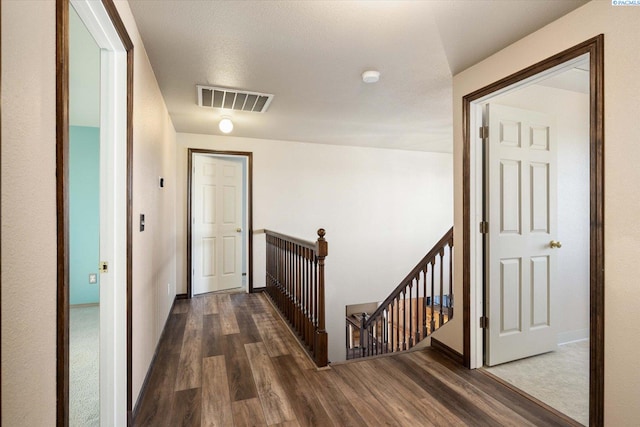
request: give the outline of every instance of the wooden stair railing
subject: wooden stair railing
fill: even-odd
[[[266,239],[266,293],[287,320],[290,326],[316,363],[318,367],[328,366],[328,339],[325,327],[325,277],[324,272],[325,258],[328,253],[328,244],[324,238],[325,230],[321,228],[317,231],[318,237],[316,243],[306,241],[271,231],[265,229]]]
[[[447,322],[453,317],[453,286],[452,275],[453,245],[453,228],[451,228],[371,315],[363,312],[357,320],[351,316],[347,317],[347,359],[350,359],[407,350],[414,346]],[[355,333],[356,329],[359,333],[356,340]]]

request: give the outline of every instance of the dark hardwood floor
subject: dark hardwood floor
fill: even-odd
[[[547,410],[481,373],[465,369],[433,349],[429,349],[335,365],[329,370],[317,371],[263,294],[213,294],[177,301],[170,315],[146,389],[140,400],[134,426],[145,426],[394,426],[555,426],[578,425]]]

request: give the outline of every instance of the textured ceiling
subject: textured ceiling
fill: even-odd
[[[220,134],[216,124],[222,115],[230,115],[235,123],[234,136],[429,151],[452,151],[452,111],[451,76],[585,3],[579,0],[369,1],[252,1],[128,0],[177,132]],[[196,106],[196,83],[275,94],[267,113],[231,112]],[[374,85],[361,82],[361,73],[369,68],[381,71],[380,81]]]

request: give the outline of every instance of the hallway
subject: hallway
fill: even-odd
[[[560,426],[574,424],[547,411],[479,372],[466,370],[434,350],[430,349],[386,357],[336,365],[327,370],[317,371],[267,300],[264,294],[206,294],[189,300],[177,300],[169,317],[148,382],[146,392],[141,398],[134,426],[211,426],[281,425],[285,426],[444,425],[529,425]]]

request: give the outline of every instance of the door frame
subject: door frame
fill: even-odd
[[[242,201],[247,204],[246,208],[247,212],[246,237],[247,247],[243,249],[243,256],[246,249],[247,263],[247,293],[254,293],[253,284],[253,211],[252,178],[253,174],[252,169],[252,152],[228,151],[213,150],[189,148],[187,159],[187,231],[187,260],[186,264],[187,284],[186,298],[193,298],[192,281],[192,215],[192,180],[193,156],[199,154],[223,157],[245,158],[247,167],[246,181],[247,199]]]
[[[463,97],[463,246],[462,250],[463,276],[463,364],[469,368],[477,367],[477,341],[483,339],[479,324],[478,302],[481,298],[477,290],[478,274],[476,260],[483,255],[482,238],[479,233],[476,221],[478,210],[482,210],[482,201],[478,199],[475,190],[478,185],[478,138],[474,130],[481,125],[481,119],[475,113],[477,102],[509,87],[588,53],[590,65],[590,138],[590,286],[590,318],[589,417],[591,425],[602,425],[604,419],[604,214],[604,36],[601,34],[486,86]]]
[[[56,171],[57,241],[57,306],[56,393],[57,397],[56,426],[65,427],[69,425],[69,293],[70,289],[69,242],[69,14],[70,0],[56,0]],[[126,388],[126,411],[123,417],[129,419],[132,406],[132,360],[131,356],[132,340],[132,315],[131,294],[132,272],[132,173],[133,65],[133,44],[112,0],[100,0],[104,12],[91,15],[97,26],[111,24],[116,35],[105,35],[106,39],[122,46],[126,57],[126,69],[121,69],[126,75],[126,81],[111,81],[111,89],[126,86],[126,94],[123,98],[127,123],[113,124],[119,131],[126,132],[125,150],[126,164],[117,163],[116,171],[125,171],[124,183],[126,187],[115,191],[118,202],[122,201],[122,217],[115,219],[117,230],[111,238],[121,246],[126,246],[125,255],[114,258],[113,267],[119,278],[126,279],[126,290],[124,295],[117,295],[114,308],[119,313],[126,311],[126,317],[117,327],[114,334],[126,334],[126,348],[120,350],[126,352],[126,367],[113,367],[114,371],[126,369],[126,379],[116,383],[114,387]],[[108,50],[107,61],[125,64],[115,52]],[[116,389],[110,399],[114,399],[124,391]],[[95,5],[84,0],[91,10],[95,11]]]

